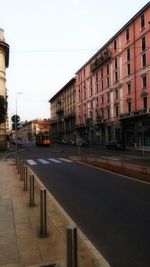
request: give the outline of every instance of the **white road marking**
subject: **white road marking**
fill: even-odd
[[[100,157],[103,159],[114,160],[118,161],[122,158],[116,157]]]
[[[65,162],[69,162],[67,163],[72,162],[71,160],[63,158],[58,158],[61,160]]]
[[[46,160],[42,159],[38,159],[38,161],[44,164],[48,164],[51,163]]]
[[[31,165],[36,165],[38,164],[34,161],[30,159],[31,160],[25,160]]]
[[[48,160],[52,161],[50,162],[59,163],[63,163],[61,161],[53,158],[48,158]]]

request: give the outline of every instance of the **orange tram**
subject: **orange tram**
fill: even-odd
[[[38,133],[36,136],[36,145],[39,146],[49,146],[51,144],[51,140],[50,135],[49,133]]]

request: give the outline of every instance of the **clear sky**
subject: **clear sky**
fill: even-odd
[[[23,0],[0,0],[0,28],[4,29],[5,36],[5,40],[10,46],[10,60],[9,67],[6,72],[8,94],[9,114],[10,117],[16,113],[16,98],[17,100],[17,111],[22,121],[25,120],[30,120],[38,118],[50,118],[50,110],[49,99],[67,83],[75,74],[78,69],[93,55],[126,23],[149,1],[145,0],[127,0],[123,1],[119,0]],[[17,94],[21,92],[24,94]]]

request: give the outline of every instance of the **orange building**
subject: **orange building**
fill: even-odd
[[[50,133],[51,131],[50,119],[34,119],[36,120],[28,121],[21,123],[21,126],[19,130],[17,130],[17,135],[19,139],[26,143],[27,142],[35,142],[36,134],[41,133]],[[15,132],[11,134],[14,135],[15,135]]]
[[[99,144],[104,144],[113,140],[122,142],[127,146],[137,146],[150,145],[150,1],[129,21],[87,62],[77,71],[76,76],[76,123],[79,136],[85,139],[92,138],[92,142]]]

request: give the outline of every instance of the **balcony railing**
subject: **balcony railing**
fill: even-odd
[[[120,119],[133,118],[131,117],[140,116],[146,114],[150,114],[150,109],[148,108],[149,109],[146,108],[144,109],[136,110],[131,112],[125,113],[120,114]]]
[[[95,60],[91,65],[91,71],[93,72],[99,67],[105,63],[109,60],[111,59],[111,51],[108,49],[105,50],[105,51],[101,53],[100,57],[95,59]]]
[[[56,109],[56,113],[61,113],[65,110],[64,109],[63,107],[59,107]]]

